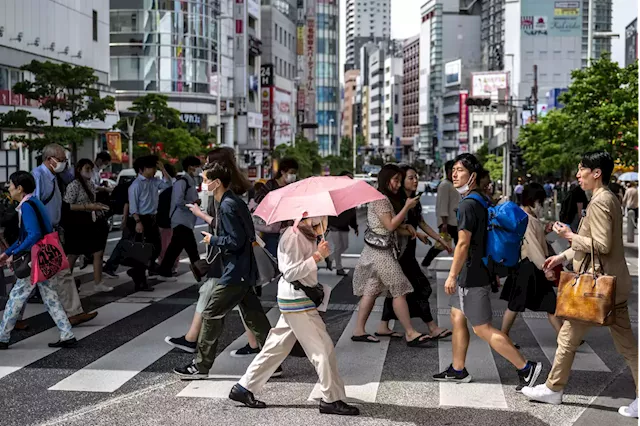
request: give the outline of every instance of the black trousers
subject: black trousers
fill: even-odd
[[[173,229],[171,241],[162,260],[158,273],[164,276],[171,276],[172,269],[181,252],[185,250],[191,262],[194,263],[200,259],[197,243],[193,229],[183,225],[179,225],[174,228]]]
[[[432,262],[443,250],[437,249],[434,245],[429,251],[425,257],[422,263],[422,267],[429,267]],[[458,241],[458,231],[457,226],[447,225],[447,232],[452,238],[456,245]]]

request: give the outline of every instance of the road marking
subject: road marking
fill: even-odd
[[[457,406],[482,409],[487,408],[499,408],[504,409],[508,408],[500,378],[491,348],[470,330],[471,337],[466,360],[466,368],[473,377],[474,382],[466,384],[448,383],[439,383],[440,406]],[[438,350],[440,371],[444,371],[451,364],[452,356],[452,341],[438,340]],[[445,293],[441,278],[443,274],[439,274],[436,286],[438,290],[438,309],[448,308],[450,296]],[[438,318],[438,324],[442,327],[452,329],[450,316],[440,314]]]
[[[55,326],[40,333],[11,345],[9,351],[0,351],[0,379],[33,363],[59,350],[61,348],[48,348],[46,344],[59,340],[59,332]],[[73,328],[76,339],[80,340],[97,332],[108,326],[129,316],[147,307],[151,303],[118,303],[123,299],[119,299],[96,310],[98,316],[90,322]],[[176,285],[176,283],[164,283],[153,287],[160,293],[168,296],[184,290],[184,286]],[[131,296],[143,297],[147,292],[138,292]]]
[[[213,365],[209,372],[209,380],[205,380],[193,381],[176,396],[183,397],[216,398],[227,398],[231,389],[244,374],[251,363],[254,357],[249,357],[235,358],[230,356],[231,352],[244,347],[247,343],[246,333],[244,333],[228,346],[217,356]],[[267,312],[267,317],[272,325],[276,324],[279,318],[280,314],[279,308],[275,307]]]
[[[58,391],[114,392],[150,365],[172,350],[173,348],[164,342],[164,336],[170,336],[183,335],[191,322],[195,311],[195,304],[191,306],[143,333],[54,385],[49,390]]]
[[[553,363],[557,346],[557,337],[555,331],[547,319],[523,318],[548,360]],[[610,370],[606,365],[586,342],[580,346],[576,352],[574,361],[571,370],[610,372]]]
[[[335,348],[338,364],[338,369],[345,384],[345,389],[348,399],[352,401],[375,403],[379,388],[381,376],[389,345],[391,339],[387,338],[380,339],[380,343],[352,342],[351,338],[357,322],[358,311],[354,311],[350,321],[344,330]],[[377,328],[382,312],[372,312],[367,322],[370,328]],[[318,382],[309,396],[309,400],[317,400],[321,398],[320,386]],[[389,327],[393,329],[391,321]]]

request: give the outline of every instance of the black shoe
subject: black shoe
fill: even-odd
[[[520,392],[524,387],[534,387],[536,381],[540,375],[542,368],[542,362],[534,362],[528,361],[524,371],[518,371],[519,379],[519,384],[516,388],[516,391]]]
[[[70,338],[72,339],[64,340],[60,340],[54,343],[50,343],[49,342],[48,347],[53,348],[69,348],[74,346],[78,343],[77,342],[76,338]]]
[[[319,410],[321,414],[327,414],[342,415],[353,416],[361,414],[357,407],[349,405],[344,402],[340,400],[336,401],[332,403],[328,403],[321,400],[319,406]]]
[[[229,399],[234,401],[239,402],[250,408],[266,408],[266,404],[263,402],[255,399],[254,394],[238,384],[235,384],[229,394]]]
[[[434,381],[444,382],[465,383],[471,382],[472,378],[465,367],[461,372],[455,370],[451,364],[445,371],[433,376]]]
[[[187,366],[183,367],[174,368],[173,372],[179,376],[183,380],[202,380],[208,378],[208,373],[200,373],[194,361]]]
[[[106,264],[105,265],[103,268],[103,274],[111,278],[118,278],[118,274],[113,270],[107,267]]]
[[[186,340],[185,336],[174,338],[168,336],[165,338],[165,342],[170,345],[177,348],[189,353],[195,353],[197,348],[197,342],[190,342]]]
[[[238,357],[251,356],[259,353],[260,352],[260,348],[253,348],[248,344],[244,346],[244,347],[237,350],[231,352],[230,355],[233,357]]]
[[[325,259],[326,265],[326,269],[330,271],[333,269],[332,264],[332,260],[328,259]]]
[[[9,343],[7,342],[0,342],[0,350],[7,350],[9,347]]]
[[[349,274],[343,269],[338,269],[336,272],[337,276],[346,276]]]

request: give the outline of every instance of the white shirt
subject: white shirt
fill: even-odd
[[[283,274],[278,284],[277,298],[292,300],[306,297],[306,294],[301,290],[295,290],[290,282],[297,281],[304,285],[312,287],[318,284],[318,267],[313,255],[317,250],[317,244],[307,239],[307,237],[299,231],[294,232],[294,227],[289,227],[281,236],[278,247],[278,265],[279,269]]]

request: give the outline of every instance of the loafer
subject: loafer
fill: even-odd
[[[239,402],[250,408],[266,408],[266,404],[263,402],[256,399],[253,393],[238,384],[235,384],[229,394],[229,399],[234,401]]]
[[[87,322],[93,319],[97,316],[97,312],[92,312],[90,313],[84,313],[69,317],[69,321],[72,326],[76,326],[83,323]]]
[[[60,340],[56,342],[48,344],[48,347],[53,348],[69,348],[74,346],[78,343],[77,342],[76,338],[70,338],[72,339],[64,340]]]
[[[336,401],[332,403],[328,403],[321,400],[319,406],[319,410],[321,414],[345,415],[346,416],[355,416],[360,414],[359,410],[356,406],[349,405],[344,402],[340,400]]]

